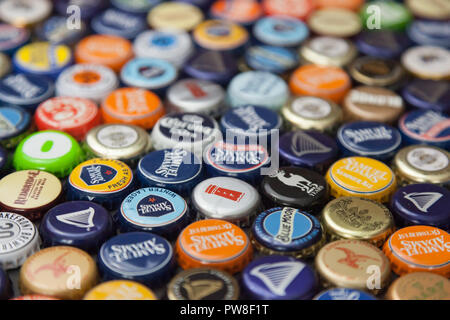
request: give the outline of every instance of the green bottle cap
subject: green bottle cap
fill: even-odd
[[[365,29],[374,30],[379,30],[377,29],[400,31],[404,30],[409,24],[412,21],[413,17],[411,13],[405,5],[394,1],[372,1],[365,4],[361,9],[360,13],[363,25]]]
[[[16,149],[13,160],[13,165],[16,170],[23,170],[32,169],[46,171],[51,173],[60,178],[67,177],[77,165],[84,160],[84,153],[76,140],[71,136],[63,132],[54,130],[47,130],[34,133],[30,135],[21,142]]]

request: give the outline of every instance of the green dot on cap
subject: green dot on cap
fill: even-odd
[[[402,31],[409,25],[413,18],[411,13],[405,5],[392,1],[371,1],[362,7],[360,13],[364,28],[366,29],[375,30],[380,29],[387,30]]]
[[[60,178],[68,176],[73,169],[83,160],[84,154],[77,141],[71,136],[63,132],[54,130],[40,131],[30,135],[21,142],[16,149],[13,160],[13,165],[16,170],[36,169],[49,172]]]

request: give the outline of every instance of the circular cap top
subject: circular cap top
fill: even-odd
[[[61,178],[65,177],[84,159],[84,153],[75,139],[66,133],[54,130],[47,130],[34,133],[26,137],[17,147],[14,154],[13,163],[16,170],[34,169],[46,171],[52,173]]]
[[[266,71],[275,73],[282,74],[289,71],[299,64],[298,57],[295,51],[291,49],[287,48],[273,46],[263,45],[256,45],[247,49],[245,55],[245,59],[248,66],[252,69],[259,71]]]
[[[315,5],[314,1],[310,0],[263,0],[262,5],[264,10],[267,15],[281,15],[290,16],[301,20],[305,20],[311,13],[314,9]]]
[[[168,290],[167,295],[170,300],[237,300],[239,296],[239,286],[237,281],[232,276],[225,272],[210,268],[195,268],[193,269],[185,270],[175,276],[167,286]],[[195,285],[205,285],[206,290],[191,290],[197,286]]]
[[[393,282],[390,287],[385,297],[390,300],[450,300],[450,280],[442,276],[428,272],[415,272],[404,275]]]
[[[433,45],[443,47],[450,47],[450,44],[448,40],[450,24],[449,20],[438,21],[432,20],[421,20],[415,19],[411,24],[407,30],[407,36],[414,42],[421,45]]]
[[[263,14],[261,6],[259,2],[254,0],[215,0],[210,9],[210,13],[214,18],[226,20],[245,25],[249,25],[259,19]]]
[[[51,14],[52,8],[52,2],[48,0],[23,0],[19,1],[15,0],[5,0],[0,3],[0,19],[8,23],[15,25],[19,27],[29,27],[38,23],[44,20]]]
[[[104,282],[98,285],[93,288],[84,296],[83,300],[157,300],[156,295],[150,289],[143,285],[139,283],[133,281],[125,280],[113,280],[111,281]]]
[[[368,56],[361,56],[354,61],[350,66],[350,74],[352,78],[362,84],[372,86],[391,86],[397,84],[404,76],[404,71],[400,64],[397,61],[388,59],[384,59]]]
[[[245,44],[249,40],[249,35],[246,29],[239,25],[234,23],[222,20],[207,20],[197,25],[193,31],[193,39],[202,48],[211,50],[224,51],[233,50]]]
[[[378,300],[375,297],[363,291],[359,290],[344,288],[333,288],[322,292],[315,297],[314,300]]]
[[[0,226],[3,235],[0,241],[0,297],[2,296],[4,287],[3,288],[2,270],[8,270],[18,268],[24,263],[27,258],[39,250],[40,243],[38,231],[32,222],[22,215],[8,212],[0,212]]]
[[[357,57],[358,52],[354,44],[349,40],[336,37],[326,36],[316,36],[303,44],[300,49],[299,53],[301,58],[306,62],[318,65],[327,66],[344,67]]]
[[[152,8],[159,4],[163,0],[111,0],[111,4],[115,7],[123,11],[135,14],[145,14],[149,12]]]
[[[21,28],[8,24],[0,24],[0,33],[3,35],[0,39],[0,52],[10,52],[22,46],[30,40],[30,34],[27,28]]]
[[[411,12],[403,4],[392,0],[386,1],[379,0],[377,1],[371,1],[367,3],[361,8],[360,13],[364,27],[369,30],[378,29],[384,29],[401,31],[404,30],[413,19]],[[379,15],[378,21],[374,21],[373,16],[375,6]]]
[[[166,87],[175,81],[177,77],[177,71],[173,65],[165,60],[150,58],[135,58],[126,63],[121,70],[120,76],[125,85],[151,90],[157,90]]]
[[[174,2],[166,2],[158,5],[151,10],[148,14],[147,21],[151,28],[156,29],[164,29],[168,28],[189,31],[193,30],[204,18],[202,11],[198,7],[188,3]]]
[[[418,79],[414,79],[405,86],[402,91],[402,95],[406,102],[414,107],[429,110],[433,110],[439,112],[450,113],[450,85],[448,81],[438,81]]]
[[[388,30],[368,30],[359,34],[356,40],[356,44],[360,52],[366,55],[384,59],[394,59],[399,57],[407,48],[410,44],[410,41],[405,33]]]
[[[96,263],[90,255],[83,251],[74,247],[62,246],[55,246],[38,251],[25,262],[20,271],[20,286],[22,294],[39,294],[51,296],[61,299],[70,299],[77,300],[82,298],[86,292],[92,288],[98,281],[98,273]],[[79,282],[73,285],[67,285],[73,283],[73,275],[75,271],[78,276]]]
[[[389,240],[384,245],[383,250],[386,255],[391,261],[392,269],[396,274],[401,275],[418,271],[429,272],[438,274],[448,278],[450,277],[450,254],[446,248],[450,242],[450,234],[445,231],[435,227],[429,226],[418,225],[404,228],[398,230],[390,236]]]
[[[411,11],[414,15],[420,17],[428,19],[437,20],[446,20],[450,18],[450,5],[447,1],[443,0],[432,1],[422,0],[406,0],[406,5]]]
[[[318,286],[317,279],[312,268],[306,264],[291,257],[274,255],[260,258],[250,263],[243,272],[242,277],[242,283],[244,294],[251,299],[266,300],[307,300],[312,298],[316,291]]]
[[[364,0],[316,0],[316,6],[320,8],[326,8],[330,7],[335,8],[343,8],[351,10],[356,11],[361,7],[364,2]]]
[[[80,25],[75,28],[68,28],[68,21],[66,16],[52,16],[37,28],[36,32],[40,39],[53,43],[58,44],[74,45],[78,41],[86,34],[87,30],[86,25],[84,21],[80,21]]]
[[[0,109],[0,139],[5,140],[19,135],[29,129],[31,122],[31,118],[30,113],[19,107],[9,106],[3,107],[3,105]]]
[[[405,69],[415,76],[419,78],[437,80],[448,80],[450,77],[450,50],[436,46],[417,46],[409,49],[403,53],[401,61]]]
[[[109,34],[113,35],[120,36],[127,39],[131,39],[137,36],[141,32],[147,28],[145,19],[140,16],[124,12],[120,10],[113,8],[109,8],[97,15],[91,20],[91,27],[94,32],[100,34]]]
[[[314,11],[308,19],[308,25],[312,32],[321,35],[341,37],[350,37],[356,35],[361,31],[362,27],[361,21],[357,13],[351,10],[342,8],[325,8]]]
[[[268,17],[265,17],[257,21],[253,28],[253,36],[260,41],[268,45],[285,47],[297,46],[307,38],[309,34],[306,24],[299,20],[288,16],[272,16]]]

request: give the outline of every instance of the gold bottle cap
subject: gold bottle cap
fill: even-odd
[[[286,124],[287,123],[294,129],[308,130],[313,129],[323,132],[333,133],[335,131],[342,121],[342,110],[338,105],[330,100],[309,96],[295,97],[283,107],[281,111]]]
[[[389,261],[382,251],[374,246],[364,241],[354,240],[338,240],[328,244],[321,249],[315,259],[315,265],[325,287],[332,286],[363,290],[373,292],[374,294],[386,287],[389,281],[391,271]],[[380,280],[378,289],[375,281],[372,282],[371,277],[375,272],[379,274]]]
[[[158,300],[152,290],[141,284],[133,281],[125,280],[114,280],[112,281],[108,281],[100,284],[91,289],[84,297],[83,300]]]
[[[333,200],[326,205],[322,212],[322,219],[323,225],[331,241],[342,239],[346,239],[365,240],[378,247],[382,246],[386,240],[394,230],[394,221],[391,212],[383,205],[377,202],[368,199],[353,197],[342,197]]]
[[[403,53],[401,60],[404,67],[410,73],[419,78],[437,80],[450,80],[450,51],[444,48],[436,46],[416,46],[411,48],[410,48]]]
[[[447,0],[432,0],[434,1],[426,0],[406,0],[406,5],[411,11],[414,15],[419,17],[424,18],[435,20],[443,20],[450,19],[450,2]]]
[[[396,279],[390,286],[386,295],[386,299],[393,300],[450,300],[450,280],[443,276],[428,272],[416,272],[414,273],[410,273]]]
[[[11,71],[11,62],[8,56],[0,52],[0,78],[4,77],[7,74]]]
[[[323,36],[319,36],[311,39],[304,43],[300,48],[299,54],[302,62],[305,63],[309,63],[326,66],[344,67],[355,59],[358,53],[356,46],[351,41],[344,39],[335,37]]]
[[[81,299],[85,294],[89,290],[98,282],[98,273],[96,263],[89,254],[77,248],[66,246],[56,246],[47,248],[37,252],[26,260],[20,271],[19,285],[21,293],[25,295],[30,294],[37,294],[51,296],[61,299],[74,300]]]
[[[384,59],[368,56],[363,56],[356,59],[349,67],[349,73],[353,79],[362,84],[370,86],[379,86],[383,87],[388,86],[392,86],[399,83],[405,77],[405,71],[401,65],[395,60]]]
[[[411,145],[400,150],[396,155],[393,161],[393,168],[397,175],[400,185],[403,185],[413,183],[430,183],[442,185],[446,185],[450,183],[450,153],[437,147],[425,145]]]
[[[359,33],[362,28],[362,23],[358,14],[351,10],[342,8],[326,8],[317,10],[312,13],[308,20],[308,25],[311,31],[317,34],[321,35],[341,37],[350,37]]]
[[[197,25],[203,21],[204,16],[201,10],[197,7],[191,4],[184,2],[164,2],[154,7],[148,14],[147,19],[149,26],[153,29],[171,29],[187,31],[188,32],[194,29]]]

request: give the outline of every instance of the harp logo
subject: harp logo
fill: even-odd
[[[56,219],[61,222],[67,224],[75,226],[79,228],[89,229],[95,226],[93,219],[95,212],[95,211],[91,206],[87,209],[69,213],[63,214],[56,216]]]
[[[318,154],[327,153],[332,151],[332,149],[326,146],[320,142],[308,135],[300,131],[295,133],[292,137],[291,144],[292,142],[291,149],[292,151],[298,158],[307,154]]]
[[[443,195],[441,193],[435,192],[415,192],[407,194],[403,192],[404,198],[408,200],[418,209],[423,212],[427,213],[429,208],[435,204]]]

